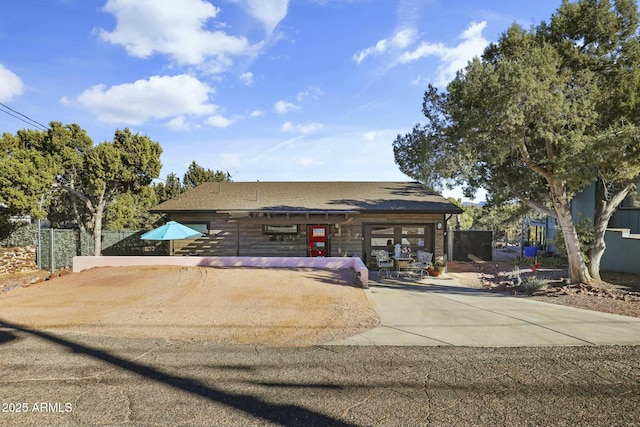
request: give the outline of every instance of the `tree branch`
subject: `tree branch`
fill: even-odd
[[[548,207],[525,196],[521,193],[515,189],[507,175],[503,173],[505,183],[507,188],[512,195],[516,198],[520,200],[528,207],[543,214],[551,217],[556,218],[556,211],[553,209]]]
[[[90,211],[94,210],[92,201],[86,196],[71,186],[68,185],[56,184],[55,187],[58,187],[60,191],[65,191],[81,200]]]
[[[552,179],[550,174],[544,169],[535,164],[531,158],[525,143],[524,141],[519,144],[519,150],[523,159],[529,168],[543,177],[548,181]]]

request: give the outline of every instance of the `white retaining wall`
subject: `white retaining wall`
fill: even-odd
[[[131,266],[165,265],[184,266],[225,267],[251,267],[274,268],[307,268],[332,269],[353,268],[359,275],[360,284],[364,288],[368,288],[368,270],[360,258],[354,257],[207,257],[187,256],[183,257],[163,256],[76,256],[73,260],[73,273],[92,268],[110,266],[114,267]]]

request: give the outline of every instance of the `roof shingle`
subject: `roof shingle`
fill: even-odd
[[[153,212],[201,211],[214,212],[226,211],[247,212],[343,212],[347,211],[372,212],[406,211],[432,213],[462,213],[461,209],[439,195],[431,193],[415,182],[219,182],[203,184],[181,195],[179,199],[168,200],[153,208]]]

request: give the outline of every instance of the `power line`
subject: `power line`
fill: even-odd
[[[13,114],[10,112],[0,109],[0,111],[4,112],[4,113],[24,122],[31,126],[33,126],[39,128],[40,130],[44,130],[46,131],[48,129],[44,129],[39,126],[32,123],[24,119],[18,115],[14,114]]]
[[[44,131],[48,131],[49,127],[21,113],[2,103],[0,103],[0,106],[4,107],[6,110],[0,108],[0,112],[1,111],[30,125]]]

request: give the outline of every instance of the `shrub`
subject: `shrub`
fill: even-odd
[[[546,267],[550,267],[563,268],[568,266],[568,261],[566,257],[560,256],[553,256],[549,258],[545,258],[543,261],[543,265]]]
[[[548,288],[549,284],[548,280],[531,277],[520,285],[520,289],[525,292],[529,295],[531,295],[538,291],[544,290]]]

